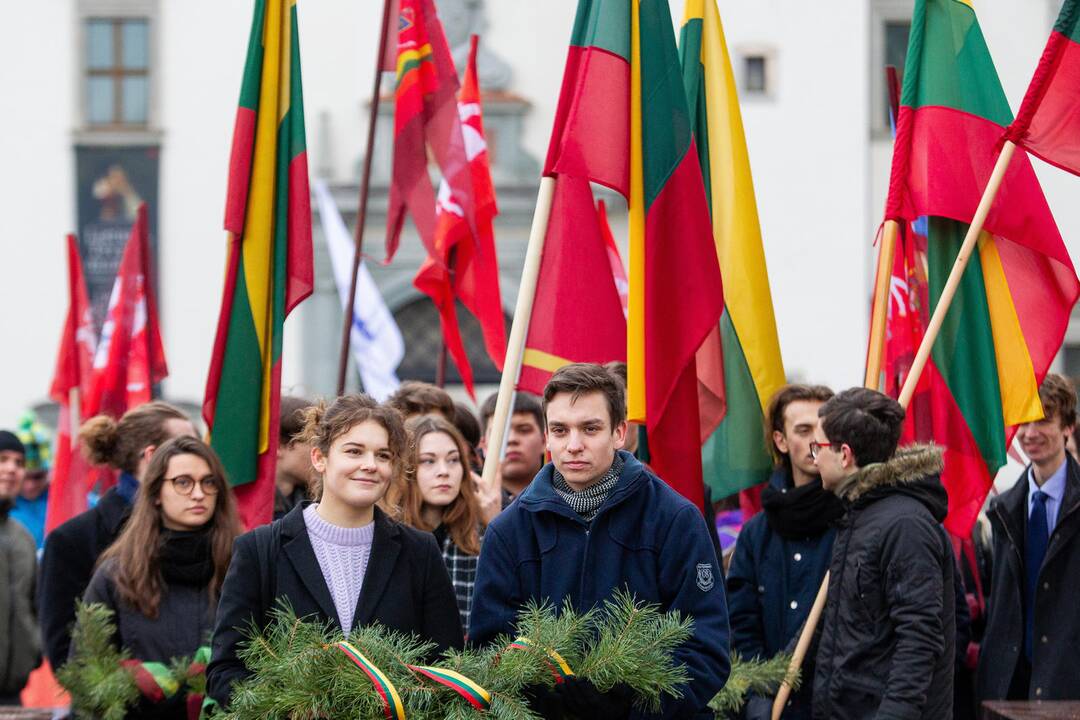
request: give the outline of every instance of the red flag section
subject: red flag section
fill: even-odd
[[[617,246],[607,218],[606,203],[600,199],[597,203],[597,211],[600,230],[603,237],[612,274],[623,310],[624,316],[628,314],[629,283],[626,270]]]
[[[505,325],[499,285],[497,257],[492,223],[497,210],[494,188],[490,174],[475,63],[478,38],[474,35],[458,106],[473,191],[471,196],[444,178],[440,186],[436,210],[435,257],[426,259],[414,280],[414,286],[432,298],[440,314],[444,341],[457,366],[463,382],[470,395],[475,397],[472,370],[461,338],[455,310],[455,299],[459,299],[479,321],[483,332],[486,351],[498,369],[502,369],[506,348]]]
[[[152,396],[152,385],[167,377],[168,371],[158,325],[156,302],[153,290],[150,261],[147,210],[145,203],[140,206],[120,264],[94,361],[92,382],[88,399],[85,405],[87,412],[94,414],[105,413],[118,418],[128,409],[149,401]]]
[[[1080,0],[1065,0],[1016,119],[1007,129],[1006,137],[1047,162],[1074,174],[1080,175],[1080,109],[1076,100],[1080,91]]]
[[[77,241],[74,235],[68,235],[66,240],[69,284],[69,306],[49,395],[60,407],[54,455],[55,461],[47,503],[45,533],[86,509],[88,468],[73,438],[71,392],[78,389],[79,413],[84,416],[87,406],[94,355],[97,342]]]
[[[406,212],[411,215],[421,238],[431,256],[439,257],[435,242],[436,222],[436,197],[427,169],[429,148],[449,185],[463,206],[473,205],[472,182],[457,105],[458,79],[441,23],[438,18],[433,0],[399,0],[394,126],[394,153],[387,225],[387,262],[391,261],[397,249]]]
[[[519,389],[540,395],[552,372],[571,362],[603,362],[626,359],[626,323],[589,183],[585,179],[560,174],[556,179],[555,191],[519,381]]]

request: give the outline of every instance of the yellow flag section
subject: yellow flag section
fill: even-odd
[[[762,429],[763,416],[770,398],[785,382],[748,154],[735,83],[723,29],[715,0],[687,0],[680,44],[683,75],[703,177],[709,198],[713,235],[724,284],[725,309],[720,321],[726,413],[722,422],[703,443],[703,476],[717,499],[766,480],[772,464]]]

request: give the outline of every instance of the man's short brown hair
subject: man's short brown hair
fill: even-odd
[[[782,387],[774,393],[769,402],[766,413],[765,434],[766,445],[772,454],[776,466],[784,466],[790,469],[790,457],[785,453],[781,453],[776,446],[773,437],[774,432],[784,433],[785,425],[784,415],[787,407],[794,402],[801,401],[818,402],[825,403],[835,395],[831,389],[822,385],[789,384]]]
[[[387,401],[390,406],[396,409],[406,418],[414,416],[438,413],[447,419],[452,421],[456,413],[454,403],[450,395],[444,390],[432,384],[418,381],[404,381]]]
[[[543,403],[545,418],[548,405],[557,394],[570,393],[572,402],[582,395],[597,392],[604,396],[608,408],[612,430],[624,420],[626,412],[625,391],[621,381],[602,365],[591,363],[574,363],[562,367],[553,374],[544,388]]]
[[[303,432],[305,419],[303,412],[306,408],[314,406],[313,402],[305,398],[294,396],[282,396],[280,400],[279,437],[279,444],[284,447],[289,445]]]
[[[1048,373],[1039,388],[1039,396],[1044,409],[1045,418],[1050,419],[1056,415],[1062,428],[1075,426],[1077,418],[1077,397],[1075,388],[1067,379],[1060,375],[1053,373]]]
[[[531,393],[520,391],[516,391],[513,397],[513,405],[510,415],[529,414],[533,417],[540,431],[545,433],[546,425],[541,399]],[[481,407],[480,420],[481,428],[481,437],[486,437],[488,426],[495,412],[498,396],[496,391],[487,397]]]

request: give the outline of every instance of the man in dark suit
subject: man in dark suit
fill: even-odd
[[[977,687],[980,701],[998,699],[1062,700],[1080,698],[1080,686],[1077,682],[1080,659],[1080,615],[1076,612],[1080,582],[1080,467],[1064,447],[1076,424],[1076,391],[1061,375],[1048,374],[1039,389],[1045,417],[1020,426],[1017,437],[1031,462],[1015,485],[992,503],[988,514],[993,528],[993,568],[986,629],[980,652]]]

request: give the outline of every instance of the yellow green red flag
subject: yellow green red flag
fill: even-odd
[[[285,316],[313,290],[310,202],[299,53],[296,0],[256,0],[231,150],[225,219],[228,247],[225,287],[203,408],[211,444],[218,453],[235,488],[242,518],[248,527],[270,521],[272,513],[280,391],[282,332]]]
[[[736,87],[722,24],[715,0],[687,0],[680,41],[683,78],[711,215],[712,231],[724,286],[725,308],[718,325],[723,367],[711,367],[699,353],[698,376],[702,386],[720,386],[727,409],[718,425],[703,428],[703,475],[717,499],[766,480],[773,463],[762,432],[763,416],[771,396],[785,382],[750,165]],[[710,371],[723,378],[708,377]]]

